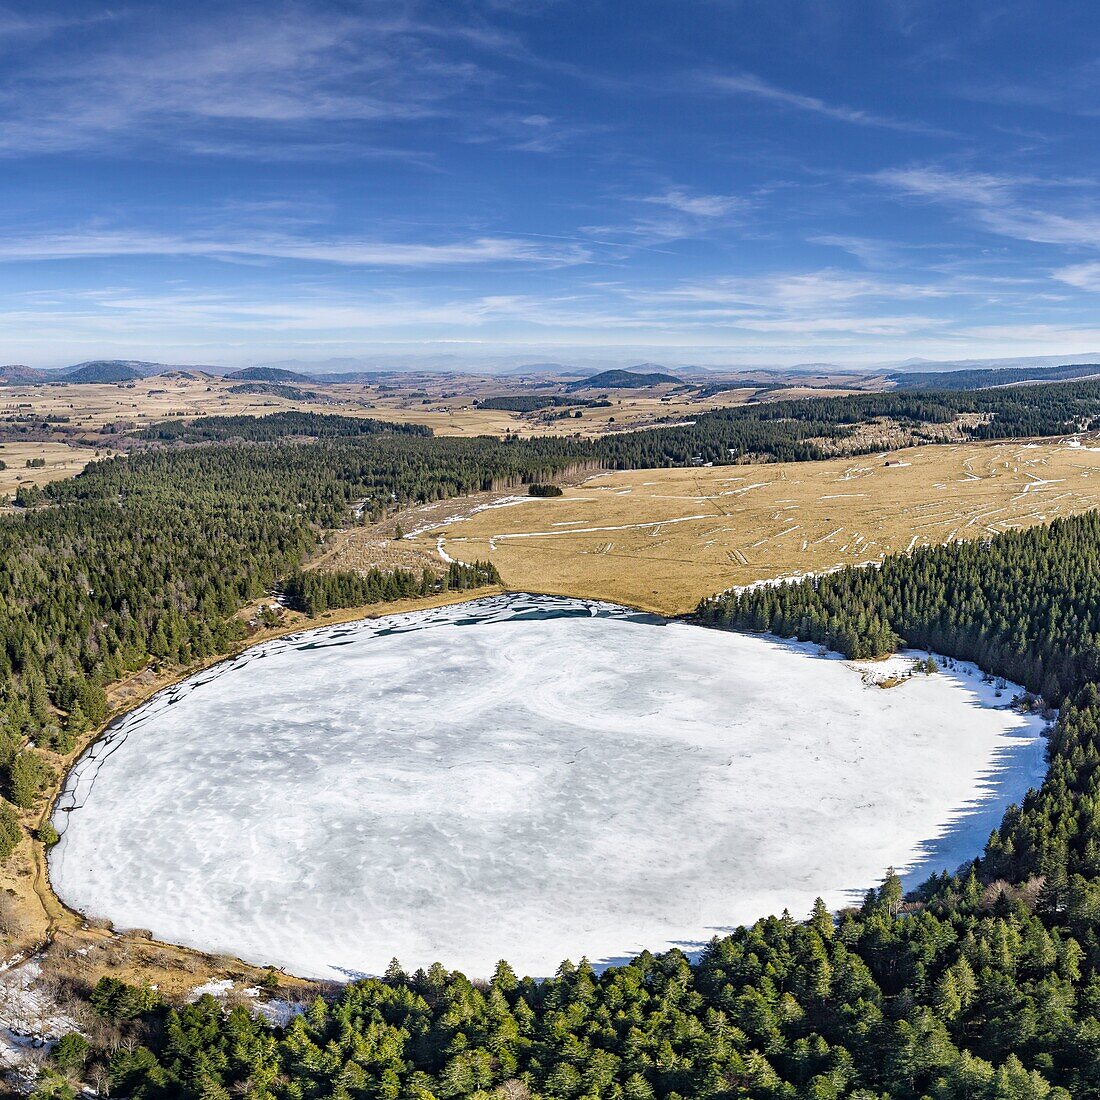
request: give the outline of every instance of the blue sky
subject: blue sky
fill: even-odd
[[[445,3],[120,3],[0,4],[0,361],[49,365],[107,356],[196,363],[452,354],[473,363],[504,357],[568,360],[580,357],[739,365],[1086,353],[1100,348],[1100,10],[1090,3],[728,0],[451,0]]]

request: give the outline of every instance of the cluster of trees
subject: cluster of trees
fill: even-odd
[[[282,584],[283,596],[291,607],[311,615],[319,614],[333,608],[355,607],[407,598],[422,597],[446,591],[464,591],[501,583],[500,575],[493,563],[480,561],[470,564],[455,561],[440,576],[425,568],[420,575],[405,569],[386,571],[375,568],[364,571],[296,571]]]
[[[967,390],[995,386],[1018,385],[1021,379],[1033,382],[1059,381],[1100,376],[1100,363],[1031,368],[981,368],[942,372],[899,372],[889,376],[898,388],[929,390]]]
[[[796,582],[727,593],[702,601],[697,612],[701,620],[713,625],[769,632],[819,643],[853,658],[874,658],[891,652],[901,643],[975,661],[984,669],[1023,684],[1055,705],[1100,677],[1100,513],[1094,512],[980,541],[963,541],[886,558],[879,567],[852,568]],[[990,584],[991,572],[1002,582]]]
[[[552,477],[576,464],[566,448],[518,446],[500,440],[436,440],[420,431],[368,432],[370,421],[288,413],[282,419],[246,418],[228,431],[273,435],[272,442],[218,442],[195,446],[161,447],[93,463],[78,477],[42,488],[20,487],[20,511],[0,517],[0,759],[0,792],[19,806],[30,805],[49,779],[41,749],[68,752],[77,736],[107,717],[106,686],[151,661],[178,666],[226,652],[244,637],[245,627],[232,616],[242,605],[271,591],[316,545],[320,530],[352,523],[356,505],[368,521],[403,505]],[[459,588],[483,576],[460,569],[445,582]],[[281,438],[282,430],[295,436],[307,429],[323,437],[306,442]],[[348,419],[359,434],[342,437]]]
[[[287,411],[260,416],[245,415],[201,417],[184,421],[165,421],[134,433],[137,438],[154,441],[191,444],[227,440],[264,442],[291,437],[314,438],[351,437],[384,433],[431,436],[430,428],[414,424],[400,424],[373,419],[303,411]],[[233,392],[255,392],[245,385],[233,388]],[[286,390],[291,387],[273,387]]]
[[[316,391],[302,389],[296,386],[270,382],[245,382],[230,387],[229,392],[235,394],[260,394],[280,397],[288,400],[307,401],[324,401],[324,396]]]
[[[861,425],[880,423],[908,428],[916,439],[925,430],[951,424],[966,416],[959,432],[974,439],[997,439],[1064,434],[1100,424],[1100,382],[1078,382],[962,392],[899,392],[768,402],[715,410],[698,417],[692,425],[649,431],[622,433],[591,442],[592,449],[614,468],[677,465],[706,462],[718,465],[750,459],[793,461],[824,458],[840,450],[850,453],[882,449],[882,439],[864,441],[856,434]]]
[[[521,413],[528,413],[551,407],[611,407],[612,401],[605,399],[588,399],[545,394],[543,395],[510,395],[490,396],[474,403],[483,409],[509,411]]]
[[[748,459],[807,460],[824,458],[840,449],[854,452],[881,448],[881,440],[863,443],[856,437],[859,426],[882,422],[910,429],[919,436],[921,429],[941,427],[967,416],[959,431],[976,439],[1000,439],[1063,434],[1100,424],[1100,382],[1072,382],[971,391],[897,392],[769,402],[714,410],[699,416],[692,425],[628,432],[587,440],[564,437],[500,441],[491,437],[463,441],[438,439],[429,442],[430,430],[417,425],[392,425],[369,419],[304,412],[275,413],[267,416],[208,417],[186,422],[172,421],[136,433],[143,439],[190,444],[222,440],[272,441],[289,437],[346,440],[369,434],[381,440],[399,434],[421,437],[426,448],[465,445],[474,453],[485,452],[487,460],[499,462],[506,451],[517,467],[540,461],[558,467],[574,463],[617,469],[687,465],[702,463],[727,464]],[[520,397],[519,402],[540,402],[542,398]]]

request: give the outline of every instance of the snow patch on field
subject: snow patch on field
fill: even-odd
[[[540,499],[529,495],[517,496],[513,495],[496,499],[469,507],[449,515],[415,527],[406,533],[406,537],[411,538],[428,533],[449,525],[468,520],[482,512],[524,504],[538,503]]]
[[[37,1074],[39,1064],[65,1033],[78,1030],[78,1025],[58,1008],[53,998],[37,986],[42,970],[36,957],[28,961],[14,960],[0,967],[0,1070],[14,1070],[23,1084],[30,1086]]]
[[[603,962],[676,945],[695,950],[715,934],[785,906],[802,916],[819,894],[833,907],[850,902],[894,863],[916,881],[977,853],[1003,810],[1044,774],[1040,721],[1009,711],[971,665],[915,678],[888,690],[864,682],[869,668],[807,646],[665,621],[612,606],[545,597],[510,596],[321,630],[266,643],[166,691],[116,724],[73,768],[53,819],[63,836],[51,855],[52,884],[71,906],[175,941],[327,979],[381,972],[395,955],[409,968],[435,961],[483,976],[504,956],[523,973],[550,974],[564,956]]]
[[[231,978],[212,979],[192,989],[186,998],[189,1003],[197,1002],[202,997],[208,995],[218,998],[223,997],[232,990],[234,983]]]

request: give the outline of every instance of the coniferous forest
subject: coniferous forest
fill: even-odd
[[[461,591],[499,584],[502,579],[492,562],[476,562],[469,564],[454,561],[439,578],[426,568],[420,575],[405,569],[386,571],[375,568],[364,571],[295,571],[282,586],[284,597],[289,605],[310,615],[315,615],[334,608],[358,607],[382,602],[426,596],[441,592]]]
[[[1056,705],[1100,676],[1100,515],[1092,513],[979,541],[963,541],[886,558],[879,567],[851,568],[789,584],[777,584],[718,596],[701,603],[698,616],[706,623],[814,641],[853,658],[881,657],[893,651],[901,643],[972,660],[986,670],[1021,683]],[[989,575],[1018,579],[1015,585],[990,586]]]
[[[58,1047],[41,1095],[65,1095],[65,1080],[98,1069],[114,1095],[136,1097],[412,1098],[676,1100],[696,1097],[1027,1100],[1100,1097],[1100,550],[1100,517],[1090,515],[1035,529],[891,558],[882,566],[705,601],[698,614],[711,624],[793,634],[864,656],[903,642],[936,649],[1022,681],[1061,709],[1049,743],[1050,770],[1042,787],[1009,813],[973,865],[934,879],[908,901],[892,875],[854,911],[774,916],[713,942],[694,964],[677,951],[596,972],[582,961],[542,981],[519,979],[502,963],[491,981],[475,982],[441,968],[353,983],[280,1029],[207,998],[183,1010],[168,1009],[152,990],[114,983],[92,993],[94,1009],[112,1024],[117,1040],[98,1050],[71,1039]],[[351,521],[353,505],[378,518],[395,505],[501,485],[542,482],[571,467],[669,464],[714,448],[730,461],[751,452],[787,457],[822,434],[903,410],[923,424],[984,402],[980,394],[906,394],[814,402],[815,420],[800,421],[784,403],[683,428],[582,440],[442,440],[400,432],[296,441],[259,429],[252,441],[176,444],[94,464],[73,481],[53,483],[0,525],[0,655],[9,691],[3,701],[7,795],[28,806],[45,779],[27,737],[58,745],[104,717],[106,684],[152,658],[181,664],[229,648],[243,629],[230,616],[242,603],[283,583],[301,604],[335,606],[385,588],[385,578],[314,580],[297,569],[322,529]],[[1085,423],[1100,410],[1100,387],[1024,387],[993,399],[982,431]],[[0,843],[18,824],[0,812]]]

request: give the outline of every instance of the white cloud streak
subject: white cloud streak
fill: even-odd
[[[718,218],[746,208],[749,204],[746,200],[736,196],[715,194],[694,193],[684,188],[670,188],[664,192],[644,197],[641,201],[655,205],[666,207],[683,214],[701,218]]]
[[[140,7],[127,9],[117,20],[117,35],[59,35],[29,59],[0,75],[0,155],[20,155],[113,148],[119,144],[181,147],[196,152],[233,151],[239,156],[271,156],[273,135],[277,135],[284,149],[317,147],[319,123],[327,129],[322,145],[348,150],[372,144],[355,127],[438,118],[454,112],[458,97],[485,86],[489,77],[472,57],[474,51],[504,48],[502,37],[453,21],[428,26],[401,14],[401,5],[367,4],[356,9],[318,4],[283,3],[242,10],[231,7],[196,18],[144,18]],[[460,43],[465,49],[446,49],[448,42]]]
[[[415,268],[499,263],[551,266],[585,263],[589,258],[589,251],[577,243],[559,243],[510,237],[486,237],[442,243],[402,243],[340,238],[329,240],[300,238],[276,234],[233,237],[177,236],[137,232],[103,232],[89,231],[0,238],[0,260],[21,261],[132,256],[202,257],[229,260],[244,258],[306,261],[350,266]]]
[[[915,166],[880,171],[871,178],[887,187],[916,198],[958,207],[972,213],[980,227],[1002,236],[1036,243],[1096,248],[1100,243],[1100,208],[1094,198],[1078,193],[1067,202],[1065,194],[1094,186],[1072,179],[1048,181],[1024,176],[1008,176],[946,170],[935,166]]]
[[[705,79],[705,84],[715,90],[742,97],[748,97],[846,124],[941,136],[952,136],[945,131],[916,122],[891,117],[844,105],[832,104],[820,98],[791,91],[772,84],[751,73],[712,75]]]

